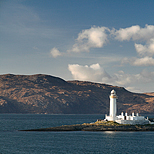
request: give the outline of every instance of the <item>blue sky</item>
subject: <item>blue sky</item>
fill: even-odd
[[[5,74],[9,73],[16,74],[47,74],[60,77],[66,80],[80,80],[98,82],[125,87],[127,90],[135,92],[154,92],[154,8],[154,0],[145,1],[147,0],[130,0],[126,1],[120,0],[108,0],[110,1],[102,0],[41,0],[37,1],[33,0],[0,0],[0,74]]]

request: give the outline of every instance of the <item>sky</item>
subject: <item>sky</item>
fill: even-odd
[[[32,75],[33,74],[46,74],[62,78],[65,80],[76,80],[96,82],[106,84],[123,87],[132,92],[154,92],[154,8],[154,0],[115,0],[45,0],[0,0],[0,75],[5,74]]]

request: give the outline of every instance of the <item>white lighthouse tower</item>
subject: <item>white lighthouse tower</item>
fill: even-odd
[[[111,91],[110,100],[110,112],[108,117],[106,114],[106,120],[111,121],[115,121],[116,119],[116,114],[117,110],[116,103],[116,99],[118,98],[116,94],[115,90],[113,90]]]
[[[116,106],[116,102],[117,96],[115,90],[113,90],[111,91],[110,100],[110,116],[113,117],[113,122],[115,119],[114,117],[116,117],[116,113],[117,109]]]

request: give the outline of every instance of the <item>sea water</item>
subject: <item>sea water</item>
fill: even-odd
[[[18,130],[38,128],[44,128],[64,125],[79,124],[85,123],[94,122],[98,119],[103,119],[105,115],[47,115],[25,114],[0,114],[0,153],[3,154],[107,154],[154,154],[154,132],[116,132],[112,131],[98,132],[74,131],[60,132],[34,132],[18,131]]]

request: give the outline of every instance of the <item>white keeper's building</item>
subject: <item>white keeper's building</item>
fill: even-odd
[[[115,90],[113,90],[111,91],[110,100],[110,107],[109,116],[105,115],[105,119],[103,120],[110,121],[114,121],[120,124],[129,124],[133,125],[140,124],[150,124],[150,121],[143,116],[139,116],[138,112],[137,114],[136,112],[136,116],[133,111],[132,115],[127,115],[127,113],[124,114],[122,111],[121,115],[117,116],[116,114],[117,110],[116,99],[119,97],[116,94]]]

